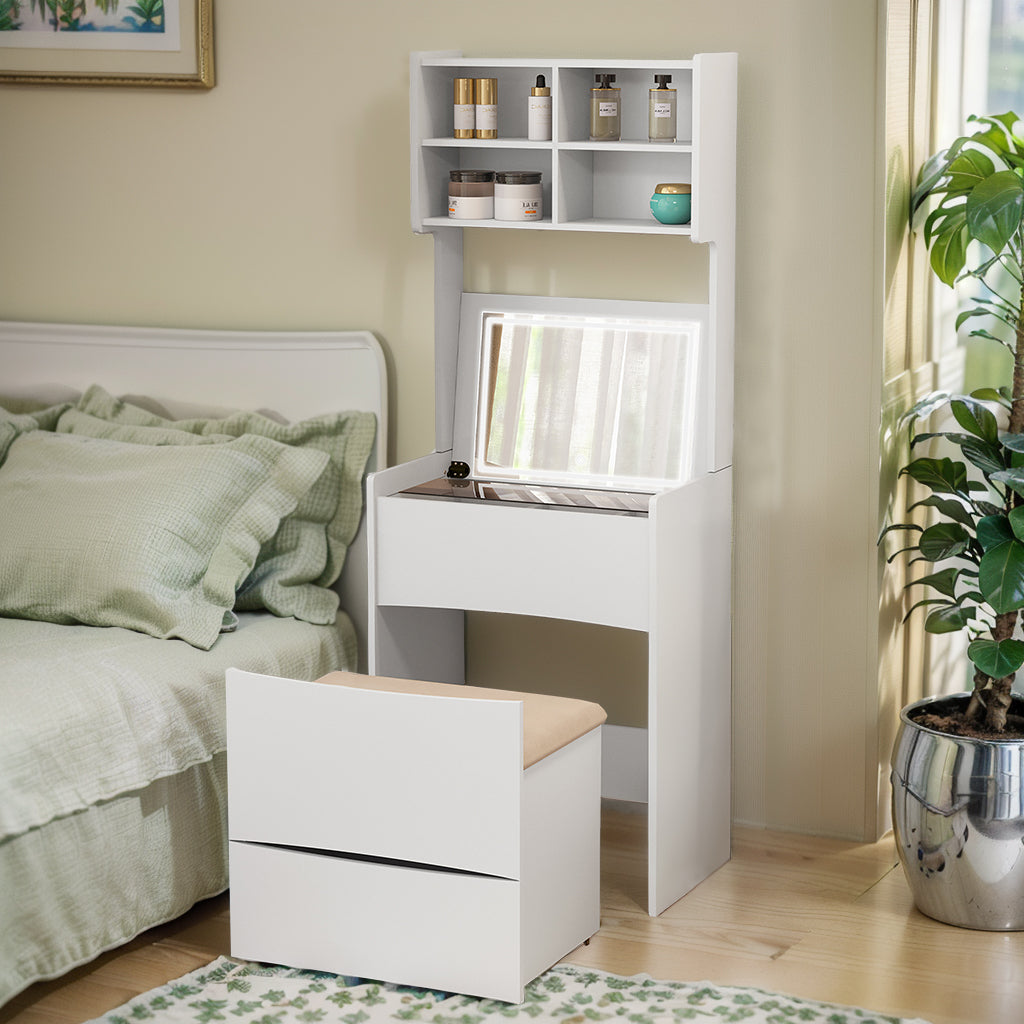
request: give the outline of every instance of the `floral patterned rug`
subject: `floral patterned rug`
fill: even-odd
[[[89,1024],[133,1024],[142,1020],[157,1024],[190,1024],[229,1021],[245,1024],[375,1024],[419,1022],[426,1024],[502,1024],[510,1020],[559,1024],[620,1021],[624,1024],[655,1024],[690,1021],[739,1022],[746,1024],[928,1024],[919,1020],[880,1015],[871,1011],[793,998],[749,988],[723,987],[710,984],[657,981],[643,975],[623,977],[570,965],[558,965],[528,985],[525,1002],[517,1006],[471,997],[419,990],[323,973],[253,964],[222,957],[211,964],[134,999]]]

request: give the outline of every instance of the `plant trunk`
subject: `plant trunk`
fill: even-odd
[[[975,668],[973,681],[974,688],[964,716],[971,722],[980,723],[984,721],[987,709],[986,699],[984,693],[990,681],[990,677],[983,673],[980,668]]]
[[[1017,325],[1014,366],[1011,397],[1011,407],[1008,428],[1010,433],[1024,433],[1024,321]]]
[[[983,721],[986,728],[995,732],[1003,732],[1006,726],[1007,718],[1012,698],[1012,687],[1015,677],[1014,673],[999,679],[992,679],[978,669],[974,676],[974,690],[965,714],[968,720],[979,723]],[[999,614],[992,632],[992,638],[998,641],[1012,637],[1018,620],[1018,611]]]
[[[981,673],[975,673],[975,689],[967,713],[969,718],[978,719],[983,706],[986,727],[997,732],[1005,731],[1015,673],[1002,678],[989,680]],[[1015,346],[1010,415],[1008,429],[1010,433],[1024,434],[1024,317],[1018,317],[1015,334]],[[1012,638],[1016,627],[1019,614],[1017,610],[997,615],[992,635],[996,641]],[[1007,512],[1020,503],[1016,491],[1008,490],[1007,499]]]

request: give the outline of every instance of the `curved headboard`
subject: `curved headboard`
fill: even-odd
[[[386,366],[380,344],[369,331],[315,332],[225,331],[0,321],[0,397],[35,397],[54,403],[95,383],[115,394],[158,398],[175,416],[236,409],[254,409],[294,421],[329,412],[355,409],[374,412],[379,426],[368,472],[386,466],[387,398]],[[367,563],[364,520],[346,558],[345,568],[338,586],[344,607],[356,625],[360,646],[360,671],[365,671],[367,624]]]

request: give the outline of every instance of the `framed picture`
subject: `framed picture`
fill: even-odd
[[[0,84],[115,85],[208,88],[214,86],[212,0],[0,0]]]

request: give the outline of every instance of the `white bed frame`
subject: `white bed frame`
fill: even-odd
[[[354,409],[376,413],[378,426],[376,444],[367,470],[381,469],[387,464],[387,386],[385,360],[380,344],[369,331],[316,332],[229,331],[124,327],[0,321],[0,396],[39,396],[48,401],[61,401],[95,383],[118,395],[152,396],[188,413],[235,409],[258,409],[294,421],[329,412]],[[346,560],[345,569],[338,584],[342,605],[354,622],[359,639],[361,671],[366,671],[367,613],[367,557],[364,519]]]

